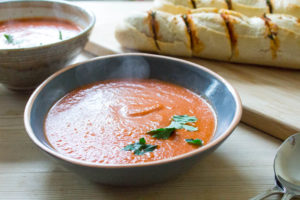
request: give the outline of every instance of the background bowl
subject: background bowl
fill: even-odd
[[[242,109],[240,99],[236,91],[222,78],[213,72],[201,66],[183,60],[162,56],[147,54],[138,54],[123,54],[101,57],[65,68],[54,74],[41,84],[35,91],[30,98],[26,106],[24,116],[25,127],[29,136],[36,145],[45,152],[55,158],[69,168],[90,179],[102,183],[116,185],[140,185],[153,183],[162,181],[184,172],[205,155],[216,149],[231,133],[240,121]],[[103,80],[119,78],[130,78],[157,79],[177,84],[190,89],[208,100],[214,109],[217,115],[217,125],[215,134],[212,140],[204,146],[188,153],[168,159],[140,164],[117,165],[99,164],[91,163],[79,160],[73,159],[61,154],[51,147],[46,141],[43,129],[44,120],[48,111],[53,104],[67,93],[83,85]]]
[[[80,53],[88,39],[89,34],[95,22],[95,17],[91,12],[83,9],[75,5],[61,1],[50,0],[42,1],[20,1],[2,0],[0,3],[0,21],[23,18],[44,17],[51,17],[63,19],[70,21],[82,28],[81,32],[75,36],[68,39],[56,42],[51,44],[25,48],[5,49],[0,49],[0,82],[12,89],[31,89],[35,87],[48,77],[48,76],[64,66]]]

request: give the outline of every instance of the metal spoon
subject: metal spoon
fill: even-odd
[[[275,157],[273,167],[274,169],[276,185],[272,188],[265,192],[256,196],[256,197],[249,199],[252,200],[260,200],[271,195],[280,193],[284,194],[281,200],[289,200],[295,196],[300,195],[300,133],[293,135],[288,138],[281,144]]]

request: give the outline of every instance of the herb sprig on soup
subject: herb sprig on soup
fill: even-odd
[[[156,80],[110,80],[87,85],[70,92],[53,105],[46,116],[44,128],[46,137],[53,148],[63,154],[73,158],[95,163],[110,164],[128,164],[148,162],[165,159],[180,155],[194,150],[208,143],[214,134],[216,123],[215,113],[208,103],[198,95],[187,89],[180,86],[165,82]]]

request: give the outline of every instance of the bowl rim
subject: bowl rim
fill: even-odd
[[[232,132],[236,127],[240,121],[242,114],[242,104],[239,95],[232,85],[222,77],[216,73],[202,66],[189,61],[184,60],[176,58],[166,56],[143,53],[122,53],[120,54],[110,55],[98,57],[85,61],[71,65],[58,71],[49,77],[41,84],[35,90],[30,97],[26,105],[24,113],[24,121],[25,129],[28,135],[35,144],[41,149],[47,153],[55,157],[67,162],[85,167],[100,168],[122,168],[145,167],[169,163],[174,162],[195,156],[195,155],[210,149],[216,146],[227,138]],[[210,74],[220,81],[226,86],[233,96],[236,103],[236,111],[233,119],[228,127],[219,137],[205,145],[197,149],[177,156],[166,159],[142,163],[128,164],[107,164],[93,163],[86,161],[84,161],[66,156],[60,153],[54,149],[52,149],[43,144],[36,136],[33,131],[30,124],[30,120],[31,110],[34,103],[37,97],[46,85],[56,77],[64,72],[86,63],[92,62],[97,60],[101,60],[109,58],[120,57],[124,56],[139,56],[170,60],[190,65],[190,66],[198,68]]]
[[[9,52],[22,51],[27,50],[25,51],[35,50],[43,48],[46,48],[67,43],[70,41],[75,40],[81,37],[91,31],[91,30],[94,26],[96,22],[96,18],[94,13],[90,10],[74,4],[74,3],[63,1],[65,0],[42,0],[44,1],[36,0],[4,0],[0,2],[0,6],[1,4],[18,3],[52,3],[64,5],[74,8],[75,8],[81,12],[88,16],[89,20],[88,26],[86,27],[77,34],[67,39],[60,40],[56,42],[51,43],[38,46],[27,47],[11,48],[0,48],[0,52],[2,51]]]

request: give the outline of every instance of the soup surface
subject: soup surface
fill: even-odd
[[[81,29],[76,25],[71,22],[65,20],[53,18],[26,18],[22,19],[12,20],[0,22],[0,48],[6,49],[13,48],[22,48],[38,46],[52,43],[57,42],[61,40],[67,39],[79,33]]]
[[[69,93],[53,105],[46,118],[44,127],[46,136],[50,144],[58,151],[70,157],[90,162],[108,164],[128,164],[146,162],[165,159],[189,152],[202,147],[189,143],[184,139],[199,139],[203,140],[203,145],[207,144],[214,134],[216,123],[215,115],[208,103],[199,96],[185,88],[172,84],[156,80],[111,80],[85,86]],[[161,139],[155,138],[147,132],[156,129],[166,127],[170,125],[173,115],[186,115],[196,117],[198,121],[186,124],[194,127],[199,130],[190,131],[183,129],[176,129],[172,135],[167,139]],[[157,145],[157,148],[142,155],[137,155],[132,151],[126,151],[123,147],[137,142],[140,138],[144,138],[147,144],[153,145]]]

